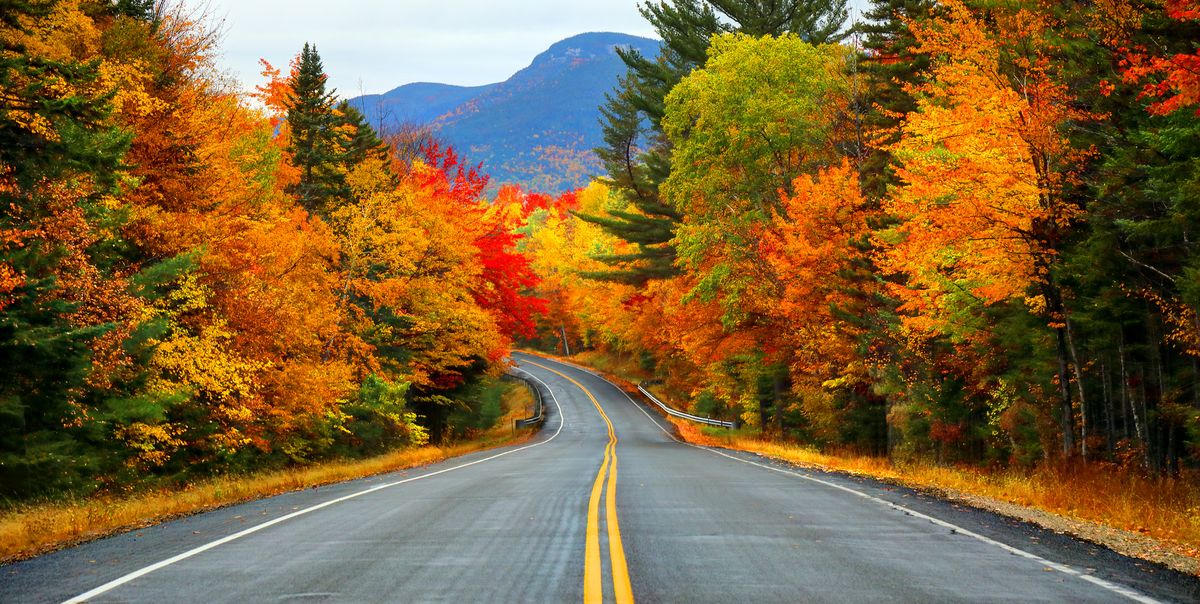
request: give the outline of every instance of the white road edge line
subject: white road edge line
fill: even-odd
[[[560,420],[558,427],[550,438],[529,445],[503,452],[481,459],[406,479],[380,485],[299,510],[216,540],[132,572],[63,602],[63,604],[80,604],[148,574],[209,550],[286,521],[321,509],[342,502],[384,489],[442,474],[481,463],[546,444],[558,436],[567,421],[552,389],[542,380],[522,369],[516,368],[547,388],[558,411]]]
[[[852,494],[918,518],[924,519],[934,524],[1004,550],[1010,553],[1039,563],[1045,566],[1088,582],[1142,604],[1161,604],[1161,601],[1142,594],[1128,587],[1087,574],[1067,565],[1051,561],[1038,555],[1006,544],[950,523],[851,488],[797,472],[743,459],[712,448],[693,444],[681,440],[665,428],[625,391],[594,371],[572,363],[555,361],[563,365],[570,366],[607,382],[619,391],[658,428],[676,442],[739,462],[803,479]]]

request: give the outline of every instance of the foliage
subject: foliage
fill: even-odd
[[[459,398],[476,394],[459,386],[487,382],[501,372],[511,339],[531,331],[541,303],[527,293],[537,282],[515,234],[533,208],[491,203],[481,195],[487,179],[459,165],[452,151],[427,148],[424,161],[408,162],[384,144],[358,111],[333,101],[315,48],[306,44],[286,77],[268,64],[256,105],[225,87],[214,62],[216,33],[180,9],[154,8],[144,2],[57,1],[5,3],[0,28],[0,142],[0,468],[0,496],[17,498],[97,491],[110,495],[142,485],[192,480],[211,474],[374,454],[441,438],[439,408],[421,406],[430,399],[461,406]]]
[[[1198,127],[1193,79],[1197,17],[1195,2],[919,2],[876,0],[861,48],[811,44],[768,13],[789,3],[649,3],[643,12],[665,41],[661,57],[626,56],[632,69],[606,107],[606,202],[585,196],[579,213],[532,221],[530,250],[554,319],[539,326],[538,344],[564,351],[597,349],[621,358],[645,359],[670,389],[688,395],[697,407],[780,437],[909,459],[1031,467],[1060,459],[1103,460],[1154,473],[1177,473],[1198,462],[1198,295],[1195,244]]]

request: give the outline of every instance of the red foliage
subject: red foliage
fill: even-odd
[[[1180,53],[1168,56],[1156,55],[1144,48],[1128,50],[1122,60],[1124,80],[1128,83],[1142,83],[1141,97],[1156,99],[1148,108],[1150,114],[1165,115],[1181,109],[1200,105],[1200,50],[1190,54]],[[1200,20],[1200,0],[1168,0],[1165,9],[1167,16],[1176,20]],[[1200,116],[1200,108],[1196,108],[1196,114]]]
[[[517,250],[517,243],[523,235],[514,233],[504,211],[489,212],[491,208],[483,196],[489,177],[480,173],[480,166],[467,167],[452,147],[430,142],[422,148],[426,163],[437,169],[421,173],[422,187],[445,199],[470,219],[484,224],[483,233],[472,242],[477,249],[483,269],[482,278],[472,293],[476,302],[494,316],[502,333],[509,337],[532,337],[535,332],[535,314],[546,313],[546,301],[528,294],[541,281],[531,268],[529,256]],[[519,204],[521,222],[534,210],[548,206],[550,198],[543,194],[523,195],[518,187],[505,186],[497,197],[497,204]]]

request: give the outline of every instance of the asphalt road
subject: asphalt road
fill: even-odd
[[[517,354],[522,369],[549,391],[549,415],[540,435],[529,444],[474,454],[415,470],[292,493],[181,519],[0,568],[0,602],[420,602],[571,602],[583,600],[666,602],[1061,602],[1200,601],[1198,581],[1064,537],[880,483],[777,465],[751,455],[695,447],[674,441],[662,421],[609,383],[579,368]]]

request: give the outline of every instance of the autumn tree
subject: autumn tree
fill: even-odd
[[[846,103],[845,80],[839,78],[845,55],[839,46],[813,46],[794,35],[756,38],[738,34],[714,38],[706,65],[685,78],[668,96],[663,126],[673,145],[673,171],[663,185],[663,195],[685,216],[675,235],[680,264],[695,281],[688,297],[721,304],[723,325],[730,330],[763,331],[759,343],[769,352],[764,362],[777,367],[779,383],[775,385],[777,427],[783,424],[780,396],[784,390],[789,351],[766,341],[778,328],[772,316],[781,292],[779,278],[762,259],[757,244],[776,216],[786,216],[780,193],[789,194],[794,179],[836,159],[837,153],[833,138],[837,111]]]
[[[75,4],[56,5],[12,0],[0,7],[0,109],[0,355],[0,484],[5,495],[26,495],[84,486],[103,469],[90,454],[88,440],[105,436],[88,429],[88,381],[92,364],[92,346],[139,306],[123,289],[122,252],[107,245],[106,231],[119,223],[121,206],[112,197],[120,191],[122,161],[130,137],[108,121],[115,91],[106,75],[113,66],[96,61],[87,51],[95,48],[100,33]],[[146,342],[134,340],[128,344],[135,350]]]

